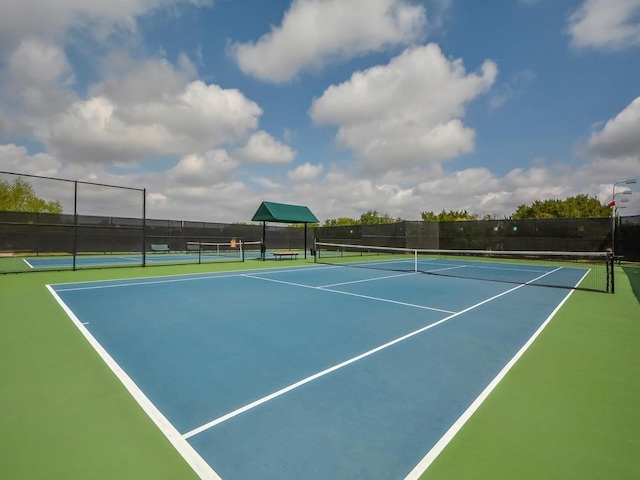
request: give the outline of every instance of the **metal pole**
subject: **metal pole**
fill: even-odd
[[[146,266],[146,187],[143,191],[142,214],[142,267]]]
[[[78,194],[78,182],[74,180],[74,233],[73,252],[73,256],[72,269],[76,270],[77,243],[78,229],[78,215],[77,204],[78,198],[77,200]]]

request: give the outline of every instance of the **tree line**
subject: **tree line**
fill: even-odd
[[[536,200],[530,204],[520,204],[511,215],[502,216],[486,214],[481,215],[463,210],[442,210],[439,214],[429,210],[421,212],[421,220],[426,221],[437,222],[510,219],[515,220],[525,219],[578,218],[608,217],[611,213],[610,207],[603,204],[596,198],[583,194],[562,199]],[[361,215],[360,218],[341,217],[334,219],[329,219],[324,222],[323,226],[327,227],[336,226],[354,225],[385,224],[403,221],[405,219],[392,217],[387,213],[380,212],[376,210],[369,210]]]

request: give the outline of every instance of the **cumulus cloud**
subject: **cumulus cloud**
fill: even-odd
[[[89,96],[104,96],[119,104],[152,102],[157,101],[165,96],[174,97],[180,95],[188,83],[197,79],[197,70],[189,58],[182,52],[178,57],[176,66],[172,64],[165,58],[160,57],[150,58],[134,58],[127,53],[120,50],[116,50],[108,55],[101,63],[99,68],[102,72],[103,78],[101,82],[90,86]]]
[[[264,131],[261,130],[251,135],[245,146],[238,149],[234,152],[238,157],[250,162],[259,163],[290,163],[295,157],[296,152],[286,145],[280,142]]]
[[[323,166],[321,164],[313,165],[307,162],[288,172],[287,177],[290,181],[295,182],[307,182],[312,181],[319,177],[323,170]]]
[[[576,181],[586,182],[590,179],[599,179],[601,183],[599,187],[598,195],[601,201],[608,203],[611,199],[613,183],[621,179],[633,178],[640,179],[640,139],[637,134],[640,130],[640,97],[637,97],[617,115],[607,121],[601,129],[592,133],[583,151],[591,160],[580,168],[576,173]],[[632,213],[637,212],[640,208],[640,194],[631,195],[628,211]],[[619,187],[621,192],[624,187]]]
[[[640,0],[585,0],[579,8],[569,17],[567,30],[571,38],[571,45],[578,48],[594,48],[612,50],[620,50],[628,47],[640,45],[640,24],[639,20],[640,8]]]
[[[28,38],[21,42],[8,58],[0,74],[0,116],[11,117],[11,122],[6,122],[6,129],[13,133],[45,136],[45,124],[46,119],[59,112],[64,110],[75,97],[72,91],[74,76],[64,51],[61,47],[32,38]]]
[[[290,80],[301,71],[319,69],[336,58],[348,59],[367,52],[376,51],[389,46],[411,43],[419,38],[426,23],[425,9],[421,6],[414,5],[404,0],[295,0],[286,13],[280,25],[254,43],[235,43],[230,51],[243,72],[265,81],[277,83]]]
[[[39,153],[34,155],[30,155],[24,146],[18,146],[14,144],[0,145],[0,169],[12,172],[18,172],[31,175],[50,176],[57,174],[63,164],[54,157],[45,153]]]
[[[467,74],[461,60],[448,60],[436,44],[408,49],[385,65],[354,73],[350,79],[342,84],[329,87],[320,98],[314,100],[309,114],[318,125],[338,125],[337,141],[342,145],[351,149],[370,167],[378,170],[403,167],[419,164],[442,161],[460,154],[473,151],[476,132],[462,124],[466,104],[491,87],[497,75],[497,66],[491,61],[485,61],[478,73]]]
[[[196,186],[209,186],[230,180],[239,162],[231,158],[225,150],[211,150],[199,155],[195,154],[191,154],[181,158],[176,166],[171,169],[168,173],[169,179],[183,185]]]
[[[602,130],[593,133],[588,142],[587,148],[589,153],[602,157],[616,158],[630,156],[635,156],[638,160],[640,165],[640,127],[640,97],[637,97],[623,110],[612,119],[608,120]]]
[[[149,95],[124,101],[128,94],[109,95],[109,90],[118,90],[117,86],[99,88],[105,94],[74,102],[63,114],[51,119],[48,144],[56,154],[72,161],[87,162],[128,163],[146,155],[157,154],[185,154],[195,151],[202,151],[229,142],[237,141],[247,132],[256,128],[262,111],[259,106],[245,97],[240,91],[233,89],[224,89],[214,84],[208,85],[201,81],[194,81],[172,91],[159,91],[156,96]],[[152,83],[163,79],[147,78]]]

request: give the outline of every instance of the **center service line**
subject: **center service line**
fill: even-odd
[[[317,373],[259,399],[183,434],[183,439],[188,439],[228,420],[306,384],[376,353],[403,341],[446,322],[456,317],[519,289],[553,272],[548,272],[531,280],[525,284],[518,285],[501,293],[482,301],[459,312],[453,314],[438,321],[361,354]],[[295,284],[302,287],[313,288],[305,285]]]

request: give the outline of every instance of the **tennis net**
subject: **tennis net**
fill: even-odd
[[[605,252],[570,252],[443,250],[413,249],[328,243],[316,241],[315,246],[315,263],[406,272],[415,272],[445,276],[521,284],[610,292],[614,293],[613,256]]]
[[[205,257],[210,260],[243,261],[244,259],[243,241],[219,242],[188,241],[186,245],[186,253],[196,253],[201,257]]]
[[[263,242],[260,240],[255,240],[253,241],[243,241],[243,250],[245,258],[252,259],[257,259],[261,258],[262,252],[262,246]]]

